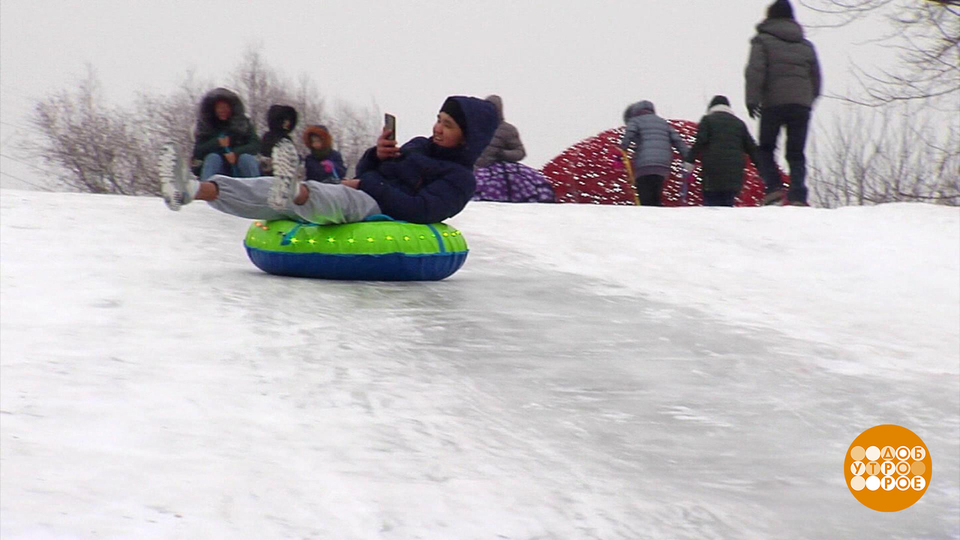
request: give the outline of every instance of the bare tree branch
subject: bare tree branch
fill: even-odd
[[[918,105],[904,102],[897,106],[879,109],[856,107],[847,108],[842,116],[835,117],[824,145],[817,139],[809,174],[811,190],[819,204],[826,207],[849,205],[876,204],[901,201],[919,201],[960,206],[960,128],[944,132],[935,130],[928,117],[935,113]]]
[[[57,178],[62,187],[83,192],[131,195],[157,194],[159,190],[155,157],[160,147],[170,141],[178,145],[183,155],[191,155],[193,144],[193,132],[199,103],[212,84],[197,78],[193,72],[188,72],[177,89],[166,95],[140,94],[133,108],[126,110],[105,104],[101,95],[99,81],[92,66],[88,66],[87,75],[71,89],[54,92],[36,103],[29,124],[38,136],[19,145],[20,150],[29,156],[55,166]],[[290,105],[297,109],[300,119],[292,138],[302,148],[300,135],[307,124],[326,123],[335,137],[348,164],[355,163],[365,149],[373,145],[379,132],[377,108],[358,108],[341,101],[331,117],[326,118],[325,101],[308,75],[301,75],[295,86],[268,65],[259,49],[250,47],[234,70],[231,79],[260,135],[267,131],[267,111],[272,104]]]
[[[954,108],[960,95],[960,12],[958,0],[800,0],[802,5],[822,16],[826,22],[810,26],[844,26],[869,17],[881,17],[891,25],[892,31],[879,39],[885,46],[898,51],[899,61],[895,69],[869,74],[857,67],[853,68],[862,84],[867,99],[862,101],[876,106],[906,100],[926,100],[935,102],[944,99],[952,99]]]

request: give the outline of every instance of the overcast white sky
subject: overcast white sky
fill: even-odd
[[[245,0],[241,1],[0,0],[0,151],[5,183],[11,174],[32,174],[11,158],[28,106],[47,93],[68,87],[83,76],[86,62],[95,66],[110,102],[127,104],[139,90],[170,91],[191,67],[202,78],[223,82],[249,45],[260,43],[268,64],[289,77],[309,73],[326,96],[344,98],[363,106],[375,102],[382,111],[396,114],[401,139],[428,133],[439,105],[447,94],[502,95],[507,119],[518,127],[528,150],[527,163],[537,168],[575,142],[620,124],[624,105],[640,99],[651,99],[663,117],[698,120],[713,94],[728,94],[737,113],[744,117],[743,71],[755,25],[763,18],[769,0],[709,1],[705,0],[587,1],[400,1],[354,0],[338,2]],[[885,29],[881,21],[853,28],[811,30],[807,33],[820,52],[827,92],[841,93],[853,84],[848,63],[870,64],[877,59],[877,48],[863,41]],[[794,5],[800,23],[816,23],[816,15]],[[814,121],[821,121],[828,104],[820,103]]]

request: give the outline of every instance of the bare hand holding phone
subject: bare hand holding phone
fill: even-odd
[[[385,114],[385,123],[383,131],[377,141],[376,153],[379,160],[384,160],[398,157],[401,154],[396,141],[396,118],[390,114]]]

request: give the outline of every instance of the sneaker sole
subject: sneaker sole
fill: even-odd
[[[163,146],[160,151],[158,157],[158,171],[161,190],[161,194],[167,207],[171,210],[175,211],[179,211],[182,205],[183,195],[177,184],[176,174],[177,160],[177,149],[171,142]]]
[[[292,192],[300,186],[296,178],[297,168],[299,157],[292,142],[283,139],[274,147],[271,157],[273,169],[273,175],[275,179],[268,197],[268,204],[275,210],[285,210],[295,197]]]

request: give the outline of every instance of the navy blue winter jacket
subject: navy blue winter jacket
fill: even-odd
[[[346,167],[339,152],[332,150],[322,161],[310,153],[305,159],[306,179],[327,183],[340,183],[340,180],[344,179],[346,174]],[[331,170],[329,172],[324,165],[324,161],[330,161]]]
[[[466,118],[465,144],[453,149],[443,148],[424,137],[416,137],[402,146],[400,158],[381,161],[377,158],[375,147],[368,150],[359,161],[356,169],[360,184],[359,188],[375,199],[383,213],[395,219],[426,224],[439,222],[459,213],[471,199],[476,189],[476,182],[472,169],[475,161],[490,142],[499,122],[496,108],[489,102],[473,97],[455,96]]]

